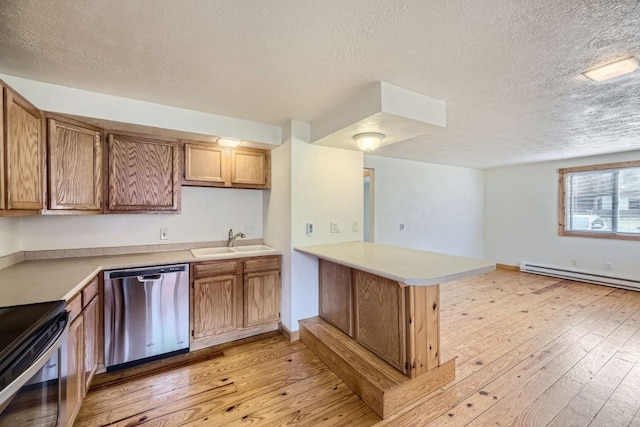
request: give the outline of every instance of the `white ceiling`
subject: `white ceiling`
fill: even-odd
[[[580,77],[580,72],[611,60],[632,55],[640,57],[640,0],[435,0],[431,1],[351,0],[232,0],[2,0],[0,7],[0,72],[37,80],[266,123],[282,124],[291,119],[312,122],[357,92],[379,80],[447,102],[447,128],[436,128],[424,135],[379,149],[378,155],[479,168],[640,149],[640,72],[599,84]]]

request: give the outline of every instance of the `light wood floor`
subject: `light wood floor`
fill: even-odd
[[[464,426],[510,425],[527,426],[640,426],[640,293],[502,270],[484,276],[441,285],[443,361],[457,355],[456,381],[426,396],[424,402],[399,416],[382,421],[300,342],[290,343],[278,336],[224,350],[224,356],[90,392],[83,403],[76,426],[104,426],[257,425],[383,426]]]

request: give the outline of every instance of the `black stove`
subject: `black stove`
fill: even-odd
[[[65,307],[65,301],[53,301],[41,303],[6,307],[0,308],[0,392],[23,372],[47,349],[53,337],[60,333],[61,328],[64,328],[68,314],[64,311]]]

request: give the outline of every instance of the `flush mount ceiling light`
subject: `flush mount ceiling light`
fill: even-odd
[[[634,57],[630,57],[625,59],[620,60],[592,69],[581,74],[594,81],[602,81],[606,80],[636,71],[640,66],[638,59]]]
[[[228,147],[236,147],[240,144],[241,140],[237,139],[229,138],[218,138],[217,143],[223,146]]]
[[[358,134],[353,137],[357,144],[358,148],[365,152],[372,151],[378,148],[385,135],[380,133],[367,132],[369,133],[362,133]]]

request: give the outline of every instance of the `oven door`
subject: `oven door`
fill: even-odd
[[[66,346],[68,331],[68,322],[46,351],[19,376],[0,393],[0,426],[30,426],[45,427],[62,426],[66,424],[65,412],[66,400]]]

